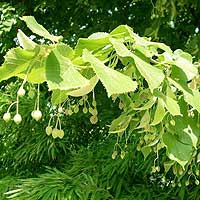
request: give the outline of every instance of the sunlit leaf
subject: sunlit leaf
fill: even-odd
[[[50,40],[54,42],[57,42],[62,39],[62,36],[55,36],[49,33],[42,25],[38,24],[34,17],[32,16],[23,16],[21,19],[25,22],[28,28],[34,33],[40,36]]]
[[[97,76],[103,84],[106,89],[108,96],[110,96],[114,94],[119,94],[126,93],[132,91],[133,91],[137,88],[137,84],[136,82],[131,80],[131,78],[123,74],[104,65],[104,63],[99,60],[87,50],[84,50],[83,55],[85,61],[91,63],[91,66],[94,70]]]

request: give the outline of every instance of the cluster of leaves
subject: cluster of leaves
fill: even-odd
[[[48,45],[40,45],[32,41],[20,29],[17,36],[20,46],[9,51],[5,57],[5,61],[0,69],[1,76],[0,81],[5,80],[14,76],[24,79],[21,88],[27,80],[27,82],[40,84],[47,81],[48,89],[52,91],[52,96],[51,103],[63,107],[69,96],[78,97],[83,96],[83,101],[87,94],[93,91],[92,114],[96,106],[95,95],[94,89],[98,81],[102,83],[106,90],[109,98],[111,95],[114,101],[119,101],[119,106],[122,110],[121,115],[111,123],[109,132],[112,134],[117,133],[119,137],[125,137],[127,143],[129,138],[138,133],[142,136],[138,145],[138,150],[141,150],[145,158],[152,152],[155,152],[157,156],[154,161],[152,172],[161,171],[158,165],[159,153],[164,147],[170,160],[164,163],[166,173],[172,168],[177,178],[177,182],[180,183],[182,178],[188,180],[193,176],[197,185],[199,184],[198,178],[199,154],[198,149],[199,139],[199,115],[200,109],[198,101],[200,96],[199,89],[200,81],[198,69],[198,65],[193,64],[191,55],[180,50],[172,51],[170,48],[162,43],[151,42],[149,39],[140,37],[132,31],[130,27],[122,25],[113,30],[110,34],[103,32],[95,33],[85,39],[79,39],[75,49],[61,42],[62,37],[51,35],[43,26],[39,25],[33,17],[26,16],[21,19],[26,22],[27,26],[36,34],[43,37],[53,43]],[[114,151],[113,158],[116,156],[116,151]],[[124,158],[124,153],[120,156]],[[58,114],[58,122],[60,115]]]

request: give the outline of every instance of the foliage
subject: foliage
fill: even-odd
[[[111,124],[110,133],[116,133],[120,136],[124,136],[127,140],[138,129],[142,134],[138,148],[142,151],[145,157],[152,151],[156,152],[158,156],[160,150],[165,147],[168,157],[173,161],[170,167],[177,167],[176,162],[182,166],[183,171],[180,173],[175,173],[179,181],[184,177],[191,163],[198,163],[198,143],[199,133],[198,129],[199,123],[198,113],[200,109],[198,102],[199,96],[199,82],[198,67],[192,63],[192,57],[181,50],[172,51],[169,47],[161,43],[152,42],[135,34],[129,26],[119,26],[110,33],[94,33],[87,39],[79,39],[79,40],[74,50],[67,45],[61,42],[62,37],[53,36],[42,26],[37,23],[34,18],[26,16],[22,18],[30,29],[36,34],[42,36],[46,39],[50,39],[53,43],[49,45],[39,45],[32,42],[21,30],[17,37],[21,46],[10,50],[5,57],[5,61],[0,69],[1,75],[1,81],[17,75],[24,80],[18,91],[16,105],[16,114],[13,119],[17,124],[21,122],[15,120],[16,115],[20,115],[19,112],[20,89],[24,89],[26,81],[38,84],[37,96],[35,102],[35,107],[32,112],[32,117],[38,121],[41,117],[40,102],[40,83],[47,82],[48,87],[53,93],[52,104],[58,104],[59,106],[56,114],[51,116],[46,131],[48,135],[52,134],[53,138],[63,138],[64,134],[62,127],[61,119],[65,109],[65,114],[70,115],[79,110],[79,106],[83,105],[83,112],[87,112],[86,102],[89,106],[89,111],[92,115],[90,119],[92,124],[96,124],[98,120],[94,88],[97,83],[93,84],[90,80],[95,77],[101,81],[106,90],[108,95],[120,100],[120,106],[123,111],[121,116]],[[78,102],[71,106],[68,96],[73,96],[74,90],[77,96],[83,96]],[[93,89],[92,106],[88,103],[87,95]],[[57,118],[53,129],[51,125],[51,119]],[[33,115],[35,111],[40,112],[40,115],[38,119]],[[154,162],[153,171],[158,170],[156,163],[157,157]],[[66,102],[67,107],[63,108]],[[198,181],[196,175],[194,179]],[[9,114],[10,106],[7,112]],[[91,88],[88,90],[84,88]]]
[[[198,199],[198,192],[199,160],[199,68],[192,60],[199,60],[199,43],[198,18],[199,12],[198,1],[167,1],[159,0],[151,1],[141,0],[123,2],[119,0],[110,2],[106,1],[52,1],[39,0],[32,2],[14,0],[1,3],[1,30],[2,35],[0,39],[2,55],[16,44],[20,44],[20,48],[12,49],[5,58],[11,59],[8,63],[12,68],[3,69],[8,79],[11,71],[16,67],[12,65],[12,57],[16,57],[23,72],[17,75],[21,79],[28,79],[22,83],[20,79],[12,78],[1,82],[0,100],[1,104],[1,117],[6,112],[8,107],[18,95],[18,110],[22,117],[22,123],[17,125],[12,121],[6,123],[0,120],[0,174],[2,178],[0,186],[0,198],[4,198],[9,195],[2,194],[9,190],[16,189],[20,182],[19,178],[24,180],[19,187],[26,191],[25,181],[29,181],[29,186],[35,188],[35,198],[40,192],[40,184],[50,177],[52,184],[57,183],[56,175],[63,181],[67,176],[76,178],[79,188],[72,188],[73,191],[79,190],[86,182],[91,196],[97,188],[101,189],[107,194],[119,199],[152,199],[152,197],[160,199],[168,199],[176,196],[180,199]],[[54,63],[57,69],[62,68],[70,73],[78,75],[82,82],[73,84],[65,79],[68,75],[60,72],[60,76],[64,81],[57,83],[49,69],[53,69],[51,62],[55,61],[54,56],[58,60]],[[130,163],[130,167],[124,180],[134,177],[127,185],[118,192],[115,188],[122,180],[118,169],[122,165],[126,169],[126,163]],[[24,15],[32,15],[50,31],[47,31],[36,24],[33,18],[22,18],[26,21],[32,20],[30,27],[35,33],[30,32],[18,17]],[[116,182],[111,182],[109,189],[102,184],[102,180],[109,180],[110,170],[116,167]],[[141,38],[137,34],[149,36],[154,40],[159,40],[171,46],[173,50],[179,48],[186,49],[193,57],[181,50],[173,51],[161,43],[155,43],[146,38]],[[126,35],[114,36],[111,31],[121,24],[127,24],[134,28],[134,33],[126,26],[122,26],[115,29],[115,33],[121,29]],[[81,175],[83,159],[78,160],[79,156],[84,158],[87,164],[85,174]],[[117,137],[117,141],[109,143],[110,147],[106,146],[109,127],[109,137]],[[124,85],[115,81],[116,77],[129,82],[127,87],[119,87]],[[77,176],[71,173],[70,162],[77,166]],[[101,160],[104,154],[106,159],[94,166],[92,161],[97,157]],[[17,109],[16,101],[10,110],[11,118]],[[30,70],[28,77],[25,69],[33,63],[35,71]],[[64,44],[67,43],[74,47],[79,37],[86,37],[91,34],[89,38],[81,38],[74,49]],[[98,156],[95,152],[96,142],[101,143]],[[18,60],[18,53],[25,59],[32,57],[28,62]],[[129,93],[117,95],[111,93],[130,91],[135,91]],[[129,154],[135,154],[135,162],[131,161]],[[45,132],[46,125],[49,133],[54,133],[50,138]],[[107,164],[106,172],[100,177],[101,171]],[[19,27],[31,37],[27,36],[19,29],[16,37],[16,31]],[[66,91],[59,88],[66,89],[70,85],[73,90]],[[140,152],[136,152],[136,148],[145,156],[143,162]],[[103,84],[111,98],[107,98]],[[48,78],[52,78],[48,84],[44,83]],[[108,71],[109,76],[103,73],[103,69]],[[144,165],[142,169],[136,172],[140,165]],[[96,31],[106,31],[111,33],[100,32],[92,34]],[[110,75],[113,79],[112,84],[109,80]],[[55,35],[63,35],[63,39]],[[81,149],[78,153],[70,153]],[[87,168],[97,169],[95,172]],[[34,22],[37,28],[32,28]],[[37,32],[40,37],[34,37]],[[54,91],[47,91],[49,87]],[[45,66],[48,60],[48,69]],[[72,60],[73,69],[69,60]],[[47,39],[42,38],[43,33]],[[51,167],[45,171],[46,166]],[[97,48],[102,44],[102,49]],[[6,26],[8,20],[10,26]],[[25,97],[21,97],[25,91]],[[162,180],[166,180],[164,186]],[[41,86],[36,85],[39,81]],[[105,50],[104,55],[100,53]],[[63,184],[58,185],[59,189]],[[108,49],[103,49],[105,45]],[[137,167],[133,167],[136,162]]]

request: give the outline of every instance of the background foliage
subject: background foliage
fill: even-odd
[[[155,176],[151,171],[152,161],[151,156],[142,163],[143,156],[136,149],[136,145],[132,144],[140,138],[135,138],[127,148],[131,148],[123,161],[119,157],[113,161],[111,157],[116,138],[108,137],[108,124],[119,115],[118,102],[114,106],[104,94],[100,85],[98,85],[97,104],[100,111],[100,119],[98,125],[92,126],[87,118],[81,112],[66,119],[63,126],[67,135],[61,140],[55,140],[45,135],[43,131],[49,120],[44,117],[43,121],[36,124],[30,117],[30,113],[27,113],[27,108],[34,107],[31,99],[24,100],[21,112],[26,120],[19,127],[13,123],[5,125],[2,119],[0,123],[0,175],[1,179],[0,190],[0,196],[3,200],[7,195],[3,194],[11,189],[20,189],[17,193],[13,191],[13,195],[20,194],[16,199],[63,199],[63,195],[68,199],[135,199],[176,199],[176,195],[180,199],[198,199],[199,186],[193,184],[187,187],[175,185],[166,183],[173,180],[174,174],[168,174],[167,179],[164,183],[158,172]],[[152,1],[141,0],[133,1],[91,1],[87,0],[73,1],[58,1],[54,0],[48,1],[5,1],[1,3],[1,22],[0,27],[1,63],[3,60],[3,56],[8,49],[15,46],[17,29],[25,29],[28,36],[30,33],[18,18],[23,15],[32,15],[52,33],[58,35],[63,35],[66,42],[73,47],[79,37],[87,37],[94,32],[108,32],[121,24],[127,24],[132,27],[136,33],[152,37],[156,41],[161,41],[169,45],[174,49],[180,48],[192,54],[197,62],[199,58],[199,17],[200,1],[191,1],[187,0],[177,1],[173,0],[169,1],[162,0]],[[2,82],[0,99],[1,105],[1,117],[6,110],[6,106],[14,99],[17,89],[21,84],[14,79],[10,79],[6,82]],[[41,105],[43,116],[48,116],[50,111],[47,105],[49,100],[49,92],[46,92],[44,84],[41,95]],[[83,188],[88,188],[83,194]],[[42,38],[37,42],[43,42]]]

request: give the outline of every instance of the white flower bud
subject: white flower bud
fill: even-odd
[[[25,94],[26,93],[23,87],[20,87],[17,93],[19,95],[17,96],[23,97]]]
[[[33,111],[32,111],[31,115],[33,118],[34,119],[37,121],[39,121],[41,119],[42,115],[41,111],[39,110],[35,110]]]
[[[16,124],[20,124],[22,120],[22,118],[20,114],[16,114],[14,117],[14,121]]]
[[[8,112],[6,112],[3,116],[3,120],[7,122],[11,119],[11,114]]]

